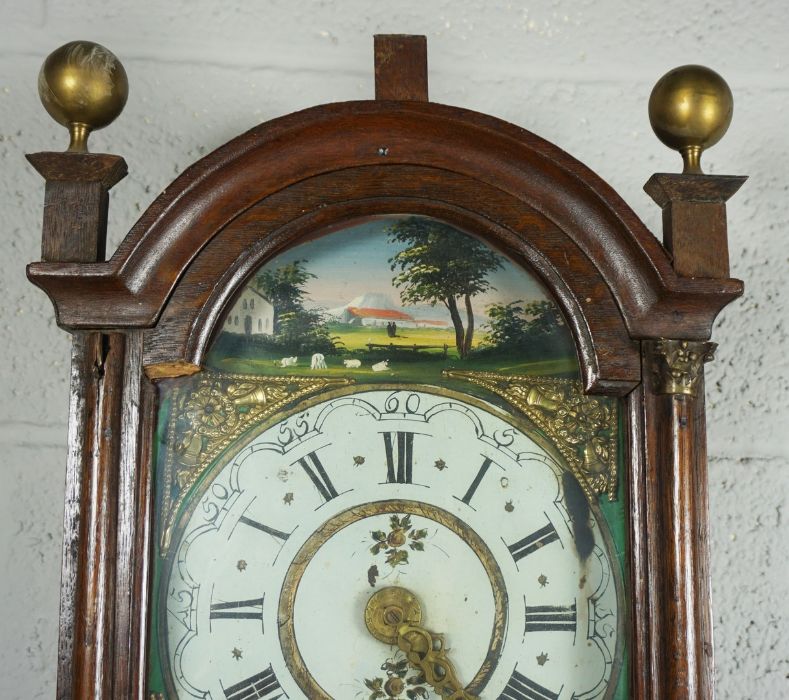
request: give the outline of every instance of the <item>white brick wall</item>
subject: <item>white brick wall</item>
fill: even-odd
[[[422,33],[428,35],[432,100],[488,112],[538,133],[573,154],[609,181],[654,231],[659,231],[659,211],[640,188],[653,171],[678,171],[679,159],[653,138],[646,115],[647,96],[656,79],[669,68],[692,61],[712,66],[728,79],[735,96],[735,117],[728,136],[703,159],[709,173],[749,174],[751,179],[729,205],[732,273],[746,281],[746,297],[725,311],[714,330],[721,347],[708,372],[710,477],[718,697],[731,700],[789,697],[789,605],[786,597],[789,562],[787,495],[789,488],[789,370],[787,297],[789,200],[789,140],[784,113],[789,107],[789,8],[783,0],[643,1],[544,0],[528,3],[473,0],[401,0],[397,2],[262,0],[255,2],[72,0],[0,0],[0,285],[0,341],[4,350],[0,403],[0,698],[53,697],[67,397],[68,340],[54,325],[51,304],[24,279],[24,264],[39,257],[43,183],[24,160],[23,153],[66,148],[66,132],[51,121],[37,100],[36,75],[45,54],[67,41],[80,37],[103,43],[121,57],[129,76],[130,98],[125,112],[115,125],[90,137],[93,150],[121,154],[129,162],[130,175],[113,190],[110,213],[110,250],[166,184],[187,165],[254,124],[316,103],[372,97],[372,33]]]

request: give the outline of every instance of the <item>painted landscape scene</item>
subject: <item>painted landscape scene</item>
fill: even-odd
[[[532,375],[577,376],[578,367],[571,335],[559,310],[536,279],[483,242],[444,223],[426,217],[402,216],[365,221],[294,247],[263,266],[237,296],[222,323],[206,362],[215,370],[252,374],[348,376],[359,382],[440,382],[443,369],[485,370]]]

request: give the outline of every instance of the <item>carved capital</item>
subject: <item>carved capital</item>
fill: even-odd
[[[653,382],[652,386],[655,393],[696,396],[699,380],[702,374],[704,364],[714,358],[715,343],[704,341],[658,339],[645,342],[645,354]]]
[[[593,500],[597,494],[607,493],[610,499],[615,499],[617,490],[617,414],[615,402],[605,397],[584,395],[580,382],[568,379],[499,374],[495,372],[447,370],[443,373],[449,377],[465,380],[481,386],[502,398],[539,428],[562,455],[588,497]]]

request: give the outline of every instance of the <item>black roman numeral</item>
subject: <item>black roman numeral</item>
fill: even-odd
[[[263,617],[263,606],[264,598],[262,598],[211,604],[210,612],[210,619],[249,619],[262,621]]]
[[[575,603],[571,606],[526,606],[526,615],[525,632],[565,631],[572,632],[576,630],[577,615]]]
[[[239,522],[266,533],[284,541],[287,540],[290,534],[270,527],[245,516],[240,516]]]
[[[389,432],[383,433],[387,465],[387,483],[412,483],[413,467],[413,445],[414,433],[399,431],[395,433]],[[396,436],[396,444],[397,462],[395,466],[395,445],[393,436]]]
[[[499,700],[558,700],[559,695],[536,683],[514,669],[513,673],[506,686],[499,697]]]
[[[469,506],[470,502],[492,463],[492,460],[488,458],[484,458],[484,460],[474,479],[468,489],[466,493],[461,500]]]
[[[556,531],[552,524],[548,523],[549,524],[515,543],[507,546],[516,562],[524,557],[529,555],[546,545],[559,539]]]
[[[329,501],[339,495],[329,478],[325,470],[316,453],[313,451],[306,456],[298,460],[298,462],[307,474],[325,501]]]
[[[284,693],[280,692],[281,688],[273,671],[271,665],[265,670],[246,679],[223,690],[227,700],[253,700],[258,699],[275,700],[282,697],[288,697]]]

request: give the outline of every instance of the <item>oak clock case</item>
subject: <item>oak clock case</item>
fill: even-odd
[[[118,58],[101,45],[74,41],[53,52],[42,68],[38,88],[46,110],[70,131],[69,151],[27,156],[46,182],[41,261],[29,264],[28,275],[52,300],[58,324],[73,336],[58,664],[58,698],[390,698],[470,697],[542,700],[581,698],[698,699],[713,695],[703,364],[713,359],[712,324],[719,311],[743,292],[729,273],[725,204],[746,178],[703,174],[700,155],[722,137],[732,117],[732,95],[721,76],[702,66],[682,66],[660,78],[649,100],[649,118],[659,139],[682,154],[682,174],[655,173],[644,188],[663,211],[662,244],[603,180],[555,146],[510,123],[428,101],[425,37],[385,35],[375,38],[375,100],[319,106],[256,127],[194,164],[154,201],[109,259],[105,259],[109,190],[127,174],[121,156],[88,153],[89,133],[110,124],[126,103],[127,79]]]
[[[573,342],[559,310],[538,281],[482,242],[437,220],[403,215],[355,224],[281,254],[254,274],[223,318],[203,375],[163,386],[166,425],[160,451],[161,531],[159,552],[168,560],[161,572],[158,624],[162,676],[150,679],[173,697],[407,698],[426,697],[607,698],[626,694],[626,681],[619,685],[624,645],[623,561],[625,556],[622,501],[604,499],[620,546],[616,547],[605,516],[597,507],[598,491],[616,491],[618,447],[617,402],[581,398]],[[468,298],[482,323],[460,325],[467,338],[458,342],[450,311],[425,304],[399,305],[400,293],[426,283],[423,264],[428,253],[475,280],[477,293]],[[378,600],[381,618],[402,606],[405,595],[420,611],[409,634],[376,634]],[[300,282],[297,307],[278,314],[270,302],[284,277]],[[428,281],[446,287],[454,278],[436,269]],[[514,322],[531,348],[524,349],[512,338]],[[318,342],[325,353],[291,354]],[[512,391],[523,394],[525,411],[514,408]],[[315,316],[333,303],[332,294],[348,302]],[[310,324],[303,339],[290,330]]]

